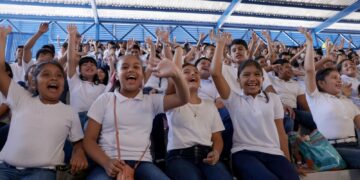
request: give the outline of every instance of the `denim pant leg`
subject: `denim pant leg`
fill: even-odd
[[[239,151],[233,154],[232,157],[232,162],[234,175],[239,179],[246,180],[278,180],[278,179],[263,163],[252,151],[248,151],[244,150],[243,151]]]
[[[283,120],[284,127],[286,134],[287,134],[292,131],[294,130],[294,121],[295,120],[291,119],[290,115],[286,114],[285,113]]]
[[[219,162],[214,165],[210,165],[205,163],[201,163],[197,166],[199,167],[206,178],[208,180],[232,180],[233,178],[230,174],[228,170],[226,168],[224,164],[220,162]]]
[[[220,115],[224,125],[225,129],[222,133],[223,143],[224,143],[223,150],[221,154],[221,159],[224,160],[229,160],[231,155],[232,141],[233,131],[233,127],[229,113],[225,107],[224,108],[218,109]]]
[[[135,179],[138,180],[169,180],[169,179],[164,172],[163,172],[154,164],[150,162],[141,162],[135,171]]]
[[[105,169],[102,167],[98,165],[96,167],[91,170],[87,178],[87,180],[112,180],[115,179],[107,175]]]
[[[299,180],[299,177],[294,167],[284,156],[278,155],[269,154],[265,153],[261,153],[262,155],[263,162],[268,169],[281,180]]]
[[[347,164],[348,168],[353,169],[360,169],[360,148],[358,147],[336,147],[336,149],[341,156]]]
[[[166,171],[169,177],[173,180],[200,180],[205,179],[202,174],[202,173],[198,167],[195,164],[188,160],[181,158],[172,158],[166,162]]]
[[[83,112],[79,112],[78,114],[83,131],[84,130],[87,124],[88,117],[87,116],[87,111]]]
[[[293,109],[295,113],[296,117],[295,116],[295,121],[301,125],[305,127],[311,131],[315,129],[317,129],[317,127],[313,119],[311,112],[304,111],[295,109]]]
[[[0,163],[0,179],[3,180],[20,180],[21,178],[21,174],[20,176],[19,170],[15,169],[16,168],[11,168],[4,164],[5,163]]]
[[[26,169],[25,171],[26,175],[20,180],[55,180],[56,178],[56,172],[55,170],[45,169]]]

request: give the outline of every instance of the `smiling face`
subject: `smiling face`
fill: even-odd
[[[279,70],[278,74],[279,78],[284,80],[286,81],[290,80],[293,76],[293,71],[291,66],[290,63],[284,63],[286,64],[282,64],[279,68]]]
[[[344,74],[350,77],[356,77],[356,70],[357,72],[355,64],[350,60],[346,60],[342,63],[341,70],[341,74]]]
[[[334,70],[335,71],[331,71],[328,75],[325,76],[324,80],[319,80],[318,79],[317,84],[320,89],[321,90],[328,93],[332,95],[337,95],[341,92],[342,86],[342,81],[338,72]]]
[[[189,65],[185,65],[182,69],[182,74],[184,75],[185,79],[187,82],[190,92],[197,92],[197,91],[200,86],[200,74],[198,70],[194,65],[188,64]]]
[[[251,64],[242,69],[241,73],[239,75],[238,80],[242,88],[245,95],[249,95],[254,97],[258,94],[260,93],[262,84],[263,82],[263,76],[261,68]]]
[[[200,74],[201,79],[208,79],[210,76],[210,68],[211,62],[207,60],[202,60],[196,65],[198,66],[196,66]]]
[[[54,64],[49,63],[44,65],[43,64],[41,68],[35,68],[34,73],[35,77],[35,81],[34,83],[37,91],[38,91],[40,99],[43,103],[48,104],[54,104],[58,102],[61,95],[64,89],[64,73],[62,69],[60,69],[61,67]]]
[[[131,55],[126,55],[121,58],[118,63],[117,68],[117,76],[120,82],[121,87],[120,92],[125,96],[132,96],[137,94],[142,86],[143,78],[144,75],[142,69],[142,65],[140,60],[138,57]]]
[[[94,77],[97,73],[97,69],[96,65],[92,62],[88,61],[89,62],[82,63],[80,67],[79,66],[80,73],[84,78],[84,79],[88,81],[92,81]]]
[[[205,49],[205,57],[209,59],[212,59],[214,55],[215,49],[215,47],[213,46],[207,46]]]

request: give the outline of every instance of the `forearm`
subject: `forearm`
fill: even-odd
[[[180,69],[182,68],[182,63],[183,65],[182,58],[183,50],[182,48],[178,46],[179,47],[176,47],[174,56],[173,60],[176,66]]]
[[[75,74],[76,70],[75,60],[76,56],[76,50],[75,35],[71,35],[70,33],[69,38],[67,53],[68,70],[68,77],[70,77],[70,78]]]
[[[186,104],[190,98],[190,96],[187,84],[185,81],[185,79],[183,78],[181,73],[180,70],[177,70],[177,71],[173,77],[171,78],[174,82],[176,94],[176,96],[180,98],[182,104]]]
[[[83,144],[85,151],[88,155],[92,159],[97,163],[104,167],[106,163],[110,160],[110,157],[105,154],[105,153],[97,143],[95,140],[85,139]]]
[[[291,161],[290,155],[288,147],[288,138],[286,134],[284,135],[282,135],[284,136],[280,138],[280,147],[283,152],[285,157],[290,161]]]
[[[210,71],[212,76],[216,77],[217,76],[222,76],[222,60],[224,51],[225,43],[221,42],[218,42],[215,50],[213,59],[211,65]]]
[[[213,133],[212,142],[213,142],[212,149],[215,150],[218,154],[219,156],[222,152],[223,148],[223,140],[221,136],[221,133],[219,132],[215,132],[217,133]]]

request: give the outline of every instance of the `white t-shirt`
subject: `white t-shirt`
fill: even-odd
[[[218,92],[213,81],[211,77],[208,78],[210,79],[201,79],[200,84],[200,88],[198,90],[198,96],[202,99],[207,99],[213,101],[211,102],[215,102],[216,98],[220,97],[219,96]]]
[[[16,82],[20,81],[24,81],[25,72],[24,71],[23,67],[18,65],[18,63],[12,63],[14,64],[10,64],[11,69],[13,74],[13,78],[12,79]]]
[[[102,127],[98,142],[99,145],[108,156],[112,158],[117,158],[116,139],[114,124],[115,126],[114,117],[114,99],[116,95],[116,111],[118,119],[119,141],[120,141],[121,157],[122,160],[139,160],[142,154],[150,142],[150,135],[152,128],[153,120],[157,113],[163,113],[163,95],[156,94],[144,95],[141,90],[136,97],[131,99],[123,96],[117,90],[113,93],[109,92],[101,95],[92,105],[87,115],[98,123],[102,125]],[[152,161],[152,157],[148,148],[142,161]]]
[[[360,112],[356,105],[349,99],[343,96],[339,97],[334,96],[326,93],[319,92],[317,88],[313,93],[309,94],[307,91],[306,98],[308,102],[314,120],[316,124],[319,131],[328,139],[346,138],[351,136],[355,136],[355,132],[354,119]]]
[[[213,133],[225,130],[219,114],[215,106],[213,101],[207,100],[202,100],[200,104],[193,104],[187,103],[186,105],[176,108],[170,110],[166,112],[167,117],[169,125],[168,141],[167,150],[180,149],[191,147],[197,145],[211,146],[212,144],[211,138]]]
[[[341,80],[342,78],[343,83],[350,84],[352,84],[352,95],[350,96],[354,97],[357,97],[358,95],[358,86],[360,85],[360,81],[355,77],[350,77],[346,75],[342,74],[344,75],[341,75]]]
[[[284,115],[283,108],[279,96],[273,93],[268,93],[269,102],[266,103],[266,98],[264,93],[260,93],[254,99],[252,96],[240,95],[231,90],[229,98],[224,101],[225,105],[229,112],[232,122],[234,130],[233,139],[233,146],[230,152],[234,153],[243,150],[255,151],[277,155],[283,155],[280,145],[279,137],[275,121],[275,119],[282,119]]]
[[[293,108],[296,108],[297,106],[297,97],[300,95],[304,95],[305,93],[304,91],[298,82],[293,80],[285,81],[275,76],[276,77],[270,78],[272,80],[272,84],[275,90],[279,96],[281,100],[282,103],[287,105]]]
[[[64,154],[63,149],[66,138],[73,142],[79,141],[83,138],[83,134],[78,115],[74,113],[71,107],[60,102],[56,104],[43,104],[38,97],[33,97],[30,93],[13,81],[11,81],[7,98],[7,102],[9,105],[12,112],[12,118],[8,138],[4,147],[0,153],[0,161],[4,161],[11,165],[19,167],[52,167],[64,163]]]
[[[94,83],[86,81],[83,81],[80,79],[78,74],[74,74],[72,78],[68,78],[69,89],[70,93],[70,104],[74,111],[78,113],[79,112],[84,112],[89,110],[91,105],[102,93],[106,92],[106,87],[104,84],[100,84],[96,85]]]
[[[160,82],[160,78],[157,77],[152,74],[151,75],[146,83],[144,87],[153,87],[151,88],[156,89],[161,92],[165,92],[166,91],[168,86],[168,82],[167,78],[161,78],[161,80]]]
[[[239,94],[242,94],[242,89],[240,86],[240,85],[237,80],[238,79],[237,75],[238,71],[238,64],[233,64],[229,65],[223,64],[222,69],[222,73],[231,90]],[[264,69],[262,69],[263,73],[264,80],[262,85],[262,89],[265,90],[268,86],[272,85],[267,73]]]

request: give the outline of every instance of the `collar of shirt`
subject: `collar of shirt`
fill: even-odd
[[[125,101],[134,99],[135,100],[143,100],[144,96],[142,91],[139,92],[134,98],[130,98],[126,97],[119,93],[118,89],[117,88],[114,92],[116,97],[117,97],[117,99],[120,103]]]
[[[328,93],[320,92],[321,93],[325,96],[327,97],[341,99],[349,99],[345,96],[340,94],[339,96],[332,95]]]
[[[263,91],[262,90],[259,94],[258,93],[255,98],[253,98],[253,96],[249,95],[245,95],[243,89],[242,89],[241,93],[239,95],[244,98],[249,99],[247,98],[252,98],[255,99],[256,97],[260,97],[265,98],[266,97]]]

